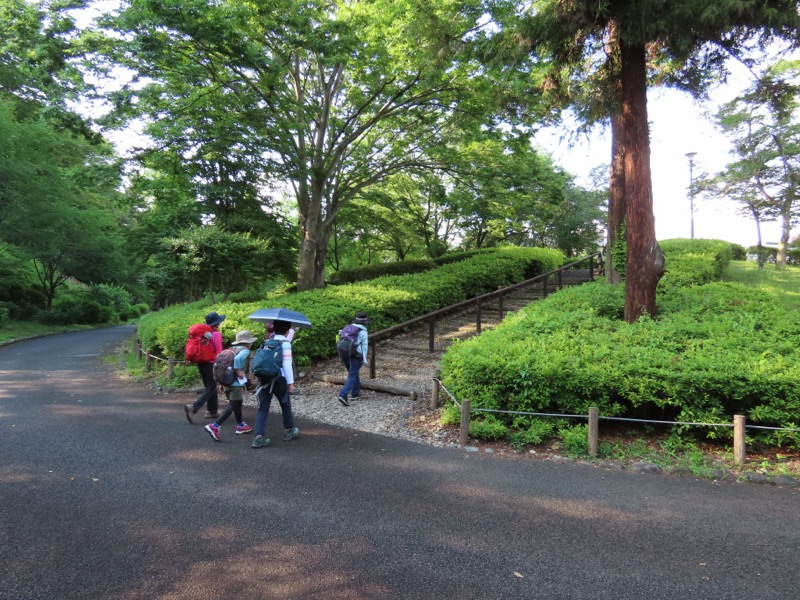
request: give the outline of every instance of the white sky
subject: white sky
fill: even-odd
[[[694,178],[703,173],[714,175],[733,159],[728,153],[729,140],[713,126],[712,115],[720,104],[732,99],[750,83],[741,67],[726,85],[713,91],[711,101],[703,105],[696,103],[689,94],[667,89],[651,89],[648,95],[648,111],[650,123],[651,158],[656,234],[658,240],[690,237],[689,161],[685,154],[694,151]],[[573,146],[562,140],[565,131],[563,127],[544,130],[535,137],[535,144],[550,153],[557,164],[578,178],[578,184],[589,187],[588,173],[593,167],[610,164],[610,132],[599,132]],[[697,194],[695,198],[694,230],[695,238],[720,239],[740,244],[746,247],[757,244],[757,232],[754,220],[737,214],[738,203],[709,199]],[[777,244],[780,237],[780,226],[777,221],[761,224],[763,244]],[[792,230],[792,238],[799,232]]]

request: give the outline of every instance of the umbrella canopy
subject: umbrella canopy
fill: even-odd
[[[260,309],[249,315],[248,319],[259,322],[273,322],[276,320],[289,321],[294,327],[301,328],[312,328],[313,326],[307,317],[301,313],[283,308],[269,308],[267,309]]]

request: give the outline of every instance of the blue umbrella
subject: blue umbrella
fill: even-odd
[[[249,315],[248,319],[259,322],[273,322],[276,320],[289,321],[294,327],[301,328],[312,328],[313,326],[307,317],[301,313],[283,308],[270,308],[268,309],[260,309]]]

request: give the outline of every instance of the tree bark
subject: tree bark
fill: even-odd
[[[609,185],[608,234],[605,256],[605,265],[606,281],[611,284],[619,284],[622,280],[621,274],[613,267],[612,251],[620,237],[626,214],[625,191],[624,157],[623,121],[621,114],[612,114],[611,119],[612,149],[612,156]]]
[[[646,52],[644,45],[621,45],[622,110],[624,149],[624,168],[626,207],[626,238],[627,246],[625,320],[630,323],[636,321],[644,312],[654,316],[656,309],[656,287],[664,269],[664,257],[656,239],[652,200],[652,186],[650,164],[649,133],[647,109]]]

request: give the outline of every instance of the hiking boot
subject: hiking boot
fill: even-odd
[[[262,436],[258,436],[254,438],[252,444],[252,448],[258,448],[265,447],[271,444],[271,440],[268,438]]]
[[[219,434],[220,430],[219,426],[214,423],[210,423],[204,427],[204,428],[214,440],[219,442],[220,438]]]
[[[185,412],[187,420],[191,423],[193,423],[192,416],[194,413],[192,404],[186,404],[184,408],[185,408]]]
[[[342,397],[337,395],[337,400],[344,406],[349,406],[349,401],[348,403],[347,397]]]
[[[219,417],[219,413],[217,412],[212,413],[208,411],[206,411],[204,415],[204,418],[209,419],[216,419]]]
[[[235,432],[237,434],[244,434],[252,431],[252,427],[245,423],[241,423],[243,424],[237,425]]]
[[[299,436],[300,431],[298,427],[294,427],[294,428],[284,431],[283,436],[283,441],[289,441]]]

